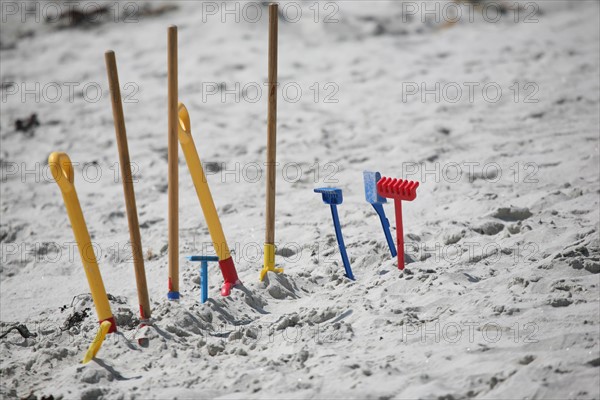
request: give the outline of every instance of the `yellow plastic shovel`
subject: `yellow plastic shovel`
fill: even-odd
[[[100,324],[106,321],[110,322],[108,333],[116,332],[116,323],[114,319],[92,245],[91,240],[84,218],[74,185],[74,174],[72,164],[68,155],[63,152],[54,152],[49,157],[49,166],[54,179],[60,188],[78,247],[80,255]]]
[[[240,283],[233,260],[230,253],[213,199],[196,148],[191,132],[191,123],[189,114],[187,109],[183,103],[179,103],[178,116],[179,114],[179,124],[178,137],[193,181],[215,250],[219,259],[219,265],[224,279],[224,283],[221,289],[222,296],[228,296],[235,285]]]

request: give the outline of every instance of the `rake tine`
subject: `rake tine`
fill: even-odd
[[[416,197],[416,190],[419,186],[419,182],[415,181],[414,181],[411,186],[410,189],[411,197]]]

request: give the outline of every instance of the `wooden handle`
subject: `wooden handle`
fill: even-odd
[[[277,73],[278,19],[278,4],[269,4],[269,38],[268,61],[268,105],[267,128],[267,175],[266,198],[266,234],[265,243],[270,244],[274,244],[275,232],[275,198],[276,176],[276,135],[277,101]]]
[[[120,89],[115,53],[112,51],[105,52],[105,59],[111,96],[114,123],[119,155],[122,178],[130,236],[139,304],[142,319],[149,319],[151,316],[151,311],[148,293],[139,225],[135,196],[133,185],[133,179],[130,166],[130,160]]]
[[[178,201],[178,85],[178,69],[177,26],[170,26],[168,29],[168,237],[169,291],[175,292],[179,292],[179,272]]]

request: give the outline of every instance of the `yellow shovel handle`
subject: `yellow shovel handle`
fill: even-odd
[[[189,114],[186,107],[183,103],[179,103],[178,116],[179,114],[179,122],[178,137],[197,193],[215,250],[220,260],[226,260],[231,256],[212,196],[191,133],[191,123]]]
[[[74,176],[72,164],[68,154],[61,152],[54,152],[49,157],[49,164],[53,177],[61,190],[69,219],[71,223],[77,245],[89,285],[91,293],[100,322],[107,320],[112,321],[111,333],[116,328],[110,306],[105,289],[89,234],[74,185]]]
[[[54,152],[49,157],[49,167],[53,177],[63,193],[74,190],[74,174],[72,164],[68,155],[63,152]]]

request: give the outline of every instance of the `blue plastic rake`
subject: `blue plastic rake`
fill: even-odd
[[[351,280],[355,280],[352,271],[349,259],[347,255],[340,224],[337,209],[337,205],[343,202],[342,190],[338,188],[318,188],[313,191],[316,193],[321,193],[322,195],[323,202],[330,205],[336,236],[345,270],[345,276]]]

